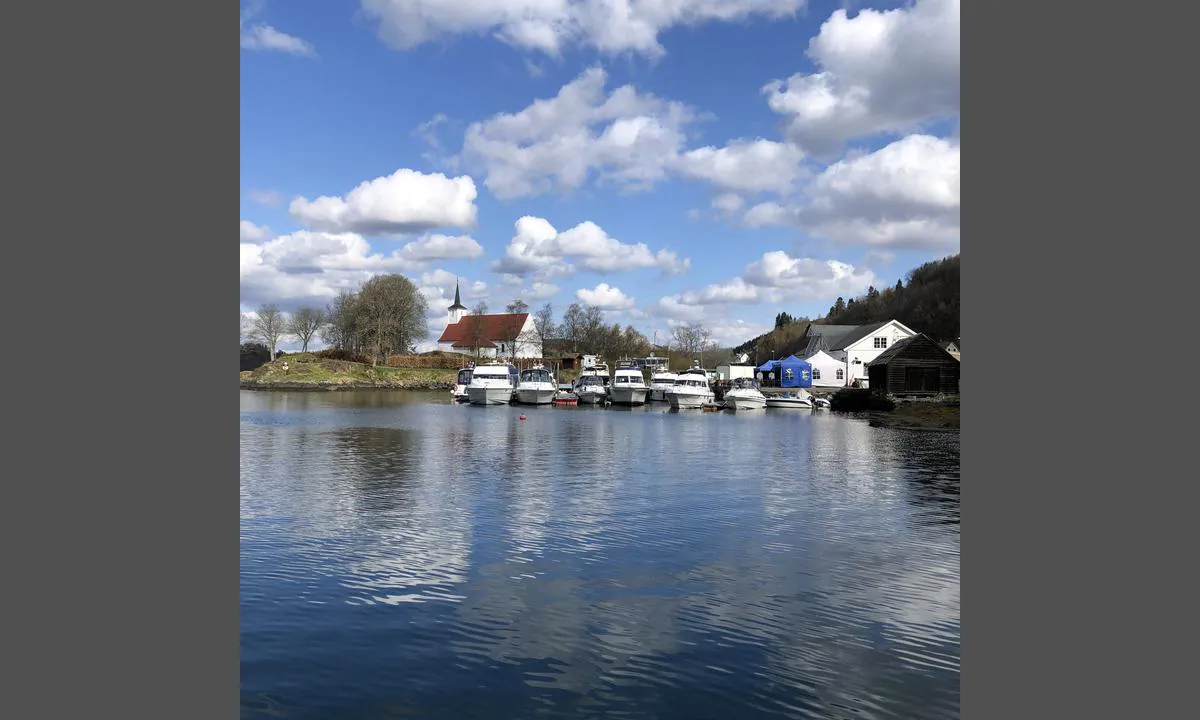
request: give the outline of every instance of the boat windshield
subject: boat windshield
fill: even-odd
[[[550,375],[548,371],[544,369],[530,369],[522,372],[521,377],[522,382],[551,382]]]
[[[472,371],[469,369],[463,369],[459,371],[457,378],[457,384],[462,385],[470,384],[472,376]]]
[[[733,387],[735,388],[758,389],[758,383],[754,380],[750,378],[738,378],[734,380]]]
[[[582,386],[603,386],[603,381],[597,376],[586,376],[581,378],[579,384]]]

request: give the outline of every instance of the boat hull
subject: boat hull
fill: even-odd
[[[473,405],[505,405],[510,403],[512,399],[513,389],[506,387],[468,387],[467,394],[469,403]]]
[[[769,408],[784,409],[812,409],[813,405],[807,398],[767,398],[764,405]]]
[[[671,392],[666,395],[669,404],[671,408],[680,409],[695,409],[703,407],[706,404],[713,402],[715,396],[711,393],[685,393]]]
[[[648,393],[648,398],[650,401],[663,402],[667,402],[667,387],[654,387],[652,386]]]
[[[614,404],[627,405],[641,405],[645,403],[649,390],[644,387],[614,387],[610,389],[611,399]]]
[[[519,388],[515,392],[517,402],[522,404],[537,405],[551,404],[557,394],[557,390],[550,388]]]
[[[599,404],[603,402],[606,397],[605,391],[580,390],[575,393],[578,399],[578,402],[588,404]]]
[[[738,395],[726,394],[724,400],[724,404],[726,408],[736,411],[760,410],[767,408],[767,402],[766,398],[760,395],[756,396],[748,395]]]

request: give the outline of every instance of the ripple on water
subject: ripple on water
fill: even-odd
[[[478,408],[400,394],[243,393],[241,437],[241,579],[243,716],[248,717],[338,718],[594,717],[957,717],[959,665],[958,436],[889,430],[829,413],[665,413],[660,406],[615,412],[593,408],[525,408]]]

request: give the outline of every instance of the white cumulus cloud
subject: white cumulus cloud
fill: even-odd
[[[501,199],[575,190],[594,175],[604,182],[627,188],[643,188],[665,178],[685,141],[684,126],[693,120],[693,111],[683,104],[640,93],[630,84],[605,93],[606,72],[594,66],[566,85],[552,98],[540,99],[515,114],[500,114],[467,127],[462,151],[466,161],[485,169],[484,186]]]
[[[570,47],[590,47],[608,55],[632,53],[654,58],[666,53],[658,39],[661,32],[673,27],[720,21],[730,22],[756,17],[772,19],[790,17],[805,6],[804,0],[360,0],[364,16],[377,23],[380,38],[393,49],[407,50],[444,37],[490,35],[514,47],[556,56]]]
[[[727,281],[662,297],[653,307],[657,313],[679,322],[700,322],[713,317],[712,309],[727,310],[731,306],[818,300],[859,294],[880,280],[870,269],[835,260],[820,260],[809,258],[796,258],[783,251],[769,251],[746,266],[742,274]]]
[[[582,302],[603,310],[626,310],[635,306],[635,300],[627,295],[617,287],[604,283],[600,283],[593,289],[582,288],[576,291],[576,297]]]
[[[484,255],[484,248],[475,240],[468,236],[452,236],[437,234],[430,234],[404,245],[400,252],[403,256],[418,262],[455,259],[475,259]]]
[[[761,203],[746,211],[742,220],[749,225],[799,225],[812,235],[829,239],[840,244],[895,249],[952,250],[958,246],[960,235],[960,148],[957,141],[925,135],[910,135],[869,154],[856,154],[830,165],[812,181],[805,191],[806,200],[791,206],[773,202]]]
[[[354,232],[366,235],[402,235],[442,227],[473,228],[477,222],[476,187],[471,177],[465,175],[451,178],[439,173],[427,174],[403,168],[390,175],[363,182],[344,196],[321,196],[312,201],[302,196],[293,200],[288,210],[295,219],[311,229],[332,232]]]
[[[569,277],[579,269],[600,273],[613,273],[631,270],[656,267],[668,274],[680,273],[690,267],[690,260],[664,249],[654,252],[644,243],[628,244],[611,237],[595,223],[587,221],[560,233],[545,219],[532,216],[522,216],[515,224],[516,233],[507,247],[504,256],[493,265],[494,271],[520,277],[531,275],[542,281],[555,277]]]
[[[248,25],[249,21],[261,12],[264,2],[253,2],[242,11],[240,18],[240,44],[243,49],[280,52],[297,56],[316,57],[317,54],[312,44],[300,38],[278,30],[269,24],[259,23]]]
[[[785,80],[776,80],[763,87],[771,109],[784,116],[787,136],[811,153],[827,157],[836,153],[849,139],[885,133],[908,133],[927,121],[957,117],[960,105],[960,0],[916,0],[911,5],[884,11],[864,9],[851,18],[845,9],[835,10],[809,44],[807,54],[818,67],[818,72],[796,74]]]
[[[270,236],[270,230],[265,226],[260,226],[250,221],[240,220],[240,240],[244,243],[254,243],[265,239]]]

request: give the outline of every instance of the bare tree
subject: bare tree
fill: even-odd
[[[605,356],[610,350],[608,346],[608,329],[604,322],[603,312],[599,307],[588,305],[583,308],[581,333],[583,341],[592,351]]]
[[[286,332],[287,320],[286,314],[281,311],[276,304],[265,304],[258,309],[250,329],[250,338],[261,342],[268,348],[271,362],[276,358],[276,350],[279,339]]]
[[[585,322],[584,312],[582,306],[578,303],[572,303],[564,313],[561,329],[561,334],[563,338],[571,343],[572,351],[577,352],[583,329]]]
[[[412,351],[417,340],[423,339],[427,334],[426,316],[427,312],[427,301],[410,280],[401,274],[376,275],[365,282],[359,292],[355,303],[356,331],[364,347],[371,349],[373,365],[386,360],[389,354]]]
[[[469,310],[468,316],[461,321],[466,323],[466,341],[470,344],[475,358],[479,359],[480,349],[488,339],[484,337],[485,330],[483,316],[488,314],[489,309],[486,301],[480,300]]]
[[[309,343],[312,338],[325,321],[325,315],[321,310],[305,307],[297,310],[291,315],[287,328],[289,333],[297,336],[301,344],[301,352],[307,352]]]
[[[516,298],[505,307],[505,312],[509,314],[520,314],[529,312],[529,306],[521,298]]]
[[[325,342],[332,347],[349,352],[356,353],[360,352],[361,348],[356,327],[356,312],[357,294],[344,289],[327,307],[324,314],[326,322],[320,329],[320,333]]]
[[[554,319],[553,308],[551,303],[547,301],[534,315],[534,328],[537,336],[537,340],[542,349],[542,355],[545,356],[547,352],[547,343],[554,338],[557,330],[555,326]]]
[[[685,324],[676,327],[673,333],[674,346],[680,352],[690,358],[708,348],[711,333],[701,325],[691,325]]]

